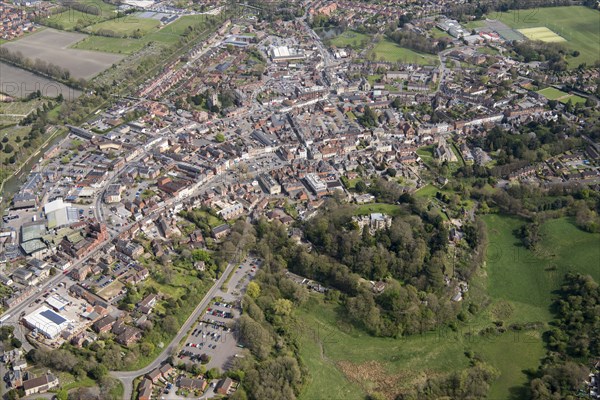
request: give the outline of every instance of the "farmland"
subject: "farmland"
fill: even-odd
[[[302,357],[310,372],[310,379],[300,399],[325,398],[333,393],[340,398],[361,398],[374,391],[390,395],[424,382],[425,378],[437,376],[469,367],[465,351],[475,351],[500,374],[490,387],[489,399],[519,399],[528,397],[524,370],[536,369],[545,352],[542,336],[552,318],[550,310],[554,290],[558,289],[565,272],[572,270],[593,275],[596,280],[600,279],[600,235],[582,232],[566,219],[551,220],[542,226],[543,239],[538,252],[534,254],[520,246],[519,241],[512,232],[524,222],[515,218],[490,214],[484,218],[489,232],[489,246],[487,264],[473,281],[466,300],[483,307],[480,311],[455,331],[442,328],[437,331],[396,339],[371,337],[346,322],[343,307],[325,302],[320,295],[313,295],[307,304],[298,311],[298,332]],[[500,319],[505,326],[515,323],[538,323],[537,327],[516,332],[508,331],[489,337],[477,333]],[[331,389],[325,394],[323,387]]]
[[[60,92],[67,99],[73,99],[81,95],[80,91],[71,88],[63,84],[25,70],[0,62],[0,92],[15,98],[22,98],[39,89],[44,97],[56,97]],[[7,112],[4,114],[22,114],[22,112]]]
[[[27,58],[35,59],[38,58],[42,60],[59,66],[68,69],[73,77],[88,79],[96,75],[120,60],[122,56],[106,53],[83,51],[84,50],[71,49],[68,47],[87,37],[86,35],[78,33],[72,33],[50,29],[45,29],[44,31],[36,33],[16,41],[5,44],[2,46],[12,51],[20,52]]]
[[[98,23],[87,27],[85,31],[92,34],[105,33],[110,33],[111,36],[122,37],[131,37],[135,36],[140,38],[145,35],[158,29],[160,22],[154,19],[139,18],[135,16],[126,16],[128,17],[114,19]]]
[[[41,20],[40,23],[64,30],[69,31],[73,30],[77,27],[83,27],[100,22],[104,20],[103,16],[94,15],[71,9],[58,14],[51,15],[46,18]]]
[[[175,21],[159,29],[154,29],[145,32],[141,38],[122,38],[91,35],[80,41],[72,45],[71,48],[85,50],[89,50],[122,54],[132,54],[137,52],[147,45],[151,43],[162,45],[170,45],[176,43],[182,36],[188,26],[195,26],[199,24],[204,24],[206,17],[202,15],[182,16]],[[126,27],[131,32],[136,32],[133,28],[136,24],[132,24]],[[147,19],[152,25],[158,22],[155,20]],[[135,20],[139,21],[142,19],[138,18]],[[108,21],[106,24],[113,21]]]
[[[39,20],[39,23],[64,30],[70,31],[75,29],[76,27],[80,29],[87,26],[115,17],[116,10],[115,6],[101,0],[91,0],[85,2],[85,9],[81,10],[77,10],[69,6],[65,6],[67,9],[61,13],[49,15]]]
[[[111,53],[124,54],[132,54],[142,49],[147,43],[140,39],[126,38],[117,38],[101,36],[95,36],[91,35],[71,46],[72,49],[88,50]]]
[[[546,27],[567,41],[563,43],[570,51],[578,51],[582,53],[577,57],[568,57],[569,67],[575,67],[584,62],[591,65],[600,59],[600,32],[598,28],[598,20],[600,16],[600,12],[584,6],[566,6],[564,7],[542,7],[529,10],[516,10],[500,13],[495,13],[489,17],[499,20],[514,29]]]
[[[379,61],[380,60],[391,62],[399,62],[423,65],[435,65],[439,62],[437,56],[429,54],[421,53],[408,49],[400,47],[395,43],[385,38],[375,45],[372,51],[375,60]]]

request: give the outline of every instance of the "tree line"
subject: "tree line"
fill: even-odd
[[[39,59],[32,60],[26,57],[19,51],[14,52],[2,47],[0,50],[0,60],[43,76],[48,77],[76,88],[83,89],[87,83],[84,79],[79,79],[72,77],[68,69],[46,61]]]
[[[530,383],[531,397],[533,400],[574,398],[579,390],[586,390],[585,382],[588,378],[591,368],[591,364],[600,357],[600,286],[591,276],[587,275],[569,273],[564,276],[564,282],[553,305],[555,319],[550,330],[544,334],[548,352],[538,370],[533,372]]]
[[[424,53],[435,54],[445,49],[449,43],[449,39],[442,38],[437,41],[431,41],[431,39],[411,31],[399,30],[385,32],[387,37],[402,47]]]

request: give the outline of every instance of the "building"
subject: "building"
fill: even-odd
[[[327,184],[321,180],[319,176],[315,174],[307,174],[305,178],[305,181],[310,189],[317,195],[319,196],[323,195],[327,193]]]
[[[228,234],[231,230],[230,226],[227,224],[222,224],[212,229],[212,234],[214,238],[218,240],[228,235]]]
[[[45,306],[44,305],[23,318],[23,322],[28,328],[44,335],[49,339],[53,339],[58,336],[72,324],[70,320]]]
[[[47,304],[53,309],[57,312],[63,311],[70,303],[68,300],[60,296],[56,295],[52,295],[45,300],[46,305]]]
[[[305,56],[303,51],[289,48],[288,46],[273,46],[270,51],[270,55],[273,62],[284,62],[294,60],[302,60]]]
[[[150,294],[144,298],[138,305],[138,309],[143,313],[145,314],[149,314],[152,310],[155,305],[156,305],[158,297],[156,294]]]
[[[154,382],[149,379],[144,379],[140,385],[138,389],[139,389],[139,393],[138,400],[150,400],[152,396],[153,388],[153,383]]]
[[[231,378],[227,377],[228,378],[223,379],[216,385],[215,390],[218,394],[226,395],[230,394],[231,390],[234,389],[234,385],[235,383]]]
[[[92,327],[94,331],[98,333],[102,333],[109,332],[112,328],[116,320],[115,318],[109,315],[107,315],[94,323]]]
[[[118,184],[112,184],[107,186],[107,188],[104,194],[104,201],[109,204],[113,203],[117,203],[121,202],[121,194],[123,190],[123,186]]]
[[[244,209],[243,205],[238,202],[236,202],[232,204],[227,206],[220,210],[217,214],[221,216],[223,219],[227,220],[234,219],[238,217],[243,214],[244,210]]]
[[[23,382],[23,389],[26,396],[28,396],[39,393],[44,393],[58,386],[59,382],[58,378],[52,374],[49,373],[37,378],[30,379]]]
[[[77,208],[72,207],[71,203],[64,203],[62,199],[59,198],[44,205],[44,212],[46,216],[48,229],[57,228],[74,223],[79,221],[79,214]]]
[[[200,378],[194,379],[193,379],[182,377],[179,381],[179,387],[183,389],[196,391],[197,390],[204,391],[208,385],[205,379]]]
[[[272,195],[276,195],[281,193],[281,185],[274,179],[269,175],[265,174],[261,174],[259,177],[259,181],[263,187],[266,192]]]

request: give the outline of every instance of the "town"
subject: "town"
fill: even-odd
[[[317,245],[298,229],[331,209],[331,199],[359,210],[348,222],[365,238],[391,230],[403,199],[418,198],[447,230],[444,239],[456,256],[471,239],[477,215],[493,203],[518,215],[526,214],[503,196],[511,188],[526,186],[557,195],[600,189],[600,134],[599,130],[600,59],[568,46],[581,40],[540,18],[532,27],[512,25],[498,12],[479,18],[475,12],[449,12],[446,2],[295,1],[293,9],[264,8],[238,4],[233,10],[218,0],[199,8],[184,8],[181,2],[125,1],[118,11],[142,20],[127,38],[111,35],[92,24],[119,24],[100,7],[102,14],[70,9],[91,19],[73,25],[50,3],[0,4],[0,37],[13,46],[41,35],[90,35],[73,46],[83,52],[91,40],[142,41],[148,20],[157,35],[184,18],[205,16],[211,29],[151,72],[130,78],[123,72],[144,54],[160,54],[152,41],[126,55],[113,55],[120,68],[109,67],[88,81],[112,85],[92,113],[77,111],[88,95],[100,99],[100,89],[85,86],[74,71],[57,80],[62,85],[77,85],[77,96],[11,92],[2,81],[0,119],[8,128],[2,141],[5,166],[30,162],[18,185],[2,191],[3,219],[0,232],[0,290],[3,299],[0,332],[12,344],[5,346],[1,371],[7,386],[2,391],[31,397],[46,392],[87,390],[76,383],[83,379],[115,378],[123,388],[100,387],[119,399],[242,398],[243,378],[232,371],[236,362],[252,356],[242,333],[248,298],[256,299],[264,260],[254,246],[261,233],[252,226],[265,221],[284,228],[290,239],[309,249]],[[471,296],[471,281],[453,269],[441,278],[445,299],[458,308]],[[296,287],[328,297],[332,284],[286,270],[286,276]],[[28,134],[13,135],[11,130],[39,122],[50,139],[45,144]],[[593,398],[600,398],[600,378],[597,361],[583,390]],[[362,282],[374,296],[382,295],[391,284],[384,276]],[[589,227],[595,224],[596,212],[586,209],[576,215]],[[41,151],[19,159],[22,142],[40,146]],[[394,201],[381,201],[386,184],[398,191]],[[6,52],[0,65],[18,68],[20,61]],[[538,202],[540,212],[572,205]],[[26,114],[9,111],[29,102],[36,107]],[[72,358],[93,360],[82,370]],[[597,18],[598,10],[576,7]],[[558,57],[548,43],[559,43]],[[77,122],[73,116],[79,112],[87,117]],[[63,123],[50,123],[59,114]],[[467,186],[458,180],[473,177]]]

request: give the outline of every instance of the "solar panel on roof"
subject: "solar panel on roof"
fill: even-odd
[[[51,321],[55,324],[57,325],[61,325],[62,323],[66,322],[66,319],[61,316],[50,310],[46,310],[42,312],[39,314]]]

